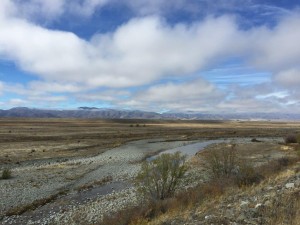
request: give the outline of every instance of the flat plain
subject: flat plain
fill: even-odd
[[[300,122],[272,122],[226,121],[174,121],[152,120],[101,120],[93,119],[89,120],[69,119],[0,119],[0,164],[7,164],[30,160],[95,155],[133,140],[161,138],[168,140],[196,140],[202,138],[209,138],[213,139],[220,138],[243,137],[283,137],[289,133],[299,132]]]
[[[83,224],[97,224],[106,214],[110,214],[129,205],[139,204],[132,182],[139,170],[143,160],[162,151],[188,145],[207,140],[224,140],[224,143],[217,143],[207,146],[206,150],[213,149],[221,149],[229,145],[225,141],[241,139],[236,148],[246,157],[253,159],[257,163],[261,164],[273,158],[278,158],[294,153],[286,151],[282,144],[287,134],[300,134],[300,122],[244,121],[224,121],[144,120],[56,119],[2,119],[0,121],[0,169],[9,168],[12,172],[12,179],[6,180],[0,180],[0,224],[78,224],[84,218]],[[188,179],[186,185],[194,185],[191,181],[202,181],[207,178],[198,171],[203,169],[196,167],[189,174],[193,177]],[[194,165],[197,160],[193,156],[188,162]],[[251,143],[251,139],[259,140]]]

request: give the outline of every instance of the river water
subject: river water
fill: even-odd
[[[197,142],[198,143],[189,144],[174,148],[163,151],[156,155],[147,158],[147,161],[151,161],[155,159],[158,156],[162,154],[169,153],[171,154],[176,152],[180,152],[183,154],[187,155],[187,158],[191,158],[193,156],[198,152],[205,149],[208,146],[212,144],[223,143],[244,143],[251,142],[251,138],[231,138],[227,139],[221,139],[205,140]],[[278,142],[282,140],[278,138],[277,138],[261,138],[257,141],[266,142]]]

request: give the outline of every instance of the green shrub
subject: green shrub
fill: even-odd
[[[11,170],[9,169],[4,169],[2,172],[2,179],[9,179],[13,176],[11,174]]]
[[[143,196],[149,198],[153,200],[162,200],[173,196],[176,189],[180,183],[187,170],[187,167],[185,163],[186,157],[185,155],[181,155],[179,151],[174,154],[160,154],[157,158],[150,162],[143,162],[142,168],[137,177],[136,182]]]

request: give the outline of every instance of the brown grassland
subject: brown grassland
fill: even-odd
[[[0,123],[0,169],[9,173],[7,179],[0,179],[2,206],[0,203],[0,224],[18,224],[31,219],[39,221],[42,216],[50,224],[52,218],[65,218],[64,222],[51,224],[129,224],[133,225],[152,224],[297,224],[300,218],[300,141],[300,122],[248,121],[196,121],[174,120],[136,120],[120,119],[112,120],[90,119],[27,119],[1,118]],[[181,188],[173,197],[162,201],[150,202],[141,205],[139,201],[128,204],[122,198],[129,202],[135,194],[122,189],[102,197],[91,193],[108,184],[129,183],[133,181],[144,159],[161,151],[210,139],[224,139],[224,141],[212,144],[195,154],[187,161],[189,170]],[[234,176],[211,178],[207,164],[213,152],[221,152],[234,147],[238,155],[239,167],[245,165],[243,173]],[[232,138],[247,138],[249,140],[235,143],[226,141]],[[114,212],[114,207],[121,202],[125,203],[118,210]],[[109,210],[105,207],[110,204],[114,206]],[[74,206],[73,199],[80,199]],[[16,199],[24,201],[19,204]],[[53,210],[60,209],[52,215]],[[298,143],[291,143],[297,139]]]
[[[290,133],[295,133],[299,132],[300,123],[290,122],[258,122],[236,121],[184,121],[146,120],[112,120],[88,119],[84,120],[74,119],[0,119],[0,163],[6,164],[29,160],[54,158],[84,156],[93,155],[98,154],[111,148],[119,146],[130,141],[143,139],[162,138],[170,140],[195,140],[201,138],[217,138],[240,137],[283,137]]]

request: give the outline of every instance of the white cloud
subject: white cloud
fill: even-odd
[[[156,102],[164,103],[167,102],[174,102],[183,101],[198,100],[202,99],[207,100],[206,98],[217,97],[219,94],[216,88],[211,84],[201,79],[199,80],[194,80],[189,82],[174,84],[176,83],[170,83],[153,86],[146,90],[139,93],[137,98],[141,101]]]
[[[90,40],[83,40],[73,33],[48,29],[33,22],[29,18],[36,17],[37,10],[47,18],[54,19],[71,9],[75,13],[89,16],[94,13],[97,8],[109,3],[109,0],[96,0],[74,1],[67,5],[65,0],[46,1],[38,0],[27,0],[28,6],[20,1],[1,0],[0,5],[0,57],[8,59],[24,70],[33,73],[39,81],[30,82],[26,85],[10,85],[10,92],[23,94],[32,99],[39,95],[44,96],[57,93],[72,93],[77,99],[80,95],[85,99],[109,101],[119,105],[140,107],[145,109],[151,105],[173,109],[213,109],[213,104],[222,109],[229,109],[233,107],[240,109],[245,102],[251,107],[277,107],[288,101],[269,99],[264,101],[270,104],[264,104],[262,100],[255,99],[255,91],[243,89],[235,93],[238,98],[222,101],[225,96],[218,91],[213,85],[198,78],[194,81],[189,83],[171,83],[151,86],[155,82],[170,77],[183,76],[212,67],[219,62],[225,61],[232,56],[240,57],[256,68],[272,72],[275,83],[283,87],[294,88],[289,93],[291,99],[290,103],[296,105],[299,98],[299,92],[297,88],[300,84],[300,48],[297,44],[300,39],[300,20],[299,11],[287,16],[273,28],[261,26],[246,31],[240,29],[234,18],[229,16],[215,17],[208,17],[204,20],[190,24],[181,24],[169,25],[162,18],[154,16],[135,18],[122,25],[110,33],[94,35]],[[110,87],[112,91],[140,85],[150,85],[148,89],[122,100],[121,96],[108,91],[104,93],[102,97],[95,95],[88,96],[87,91],[92,91],[102,87]],[[152,1],[153,9],[161,7],[161,1]],[[279,90],[271,90],[267,93],[262,88],[260,94],[266,96]],[[67,98],[53,96],[53,100],[63,101]],[[0,89],[9,90],[5,83]],[[138,8],[142,9],[144,3],[140,2]],[[179,0],[175,4],[181,4]]]
[[[18,98],[13,98],[11,99],[7,102],[4,104],[2,104],[6,106],[5,107],[9,106],[10,107],[18,107],[26,105],[28,102],[26,100]]]
[[[111,90],[100,91],[88,93],[81,93],[76,96],[77,99],[81,101],[104,101],[112,103],[114,103],[118,102],[122,99],[124,99],[128,97],[131,97],[131,93],[129,91],[116,89],[109,89]]]
[[[2,95],[4,90],[4,86],[3,82],[0,81],[0,97]]]
[[[299,26],[300,22],[300,16],[292,16],[286,19],[273,29],[265,28],[254,28],[249,31],[240,31],[234,19],[226,16],[217,18],[210,17],[203,21],[189,25],[181,24],[170,26],[157,17],[149,17],[134,19],[121,26],[113,33],[95,35],[91,41],[86,41],[69,32],[49,30],[20,19],[7,16],[0,20],[1,27],[0,34],[0,55],[7,57],[16,62],[25,70],[31,72],[48,81],[52,81],[81,83],[93,87],[101,86],[118,87],[126,87],[146,84],[166,76],[182,75],[194,72],[213,65],[220,60],[223,60],[233,55],[246,56],[252,64],[258,67],[274,71],[285,70],[294,65],[299,65],[300,50],[295,44],[300,38]],[[99,4],[103,1],[86,1],[81,4],[93,5]],[[7,0],[3,2],[2,7],[11,7]]]
[[[37,81],[33,81],[28,84],[28,89],[33,92],[40,93],[77,93],[83,91],[87,89],[87,87],[83,87],[82,85],[76,84],[67,83],[47,82]]]
[[[223,93],[211,84],[201,79],[180,83],[173,83],[161,84],[152,86],[145,90],[137,92],[132,95],[128,98],[124,100],[114,101],[114,103],[120,106],[124,105],[131,108],[137,108],[145,110],[149,109],[155,111],[160,111],[165,109],[182,111],[183,110],[192,110],[197,111],[210,109],[213,104],[220,101],[224,97],[224,93]]]
[[[68,100],[68,97],[64,96],[49,96],[45,95],[47,96],[32,96],[28,97],[28,101],[33,102],[36,104],[37,104],[37,103],[41,105],[44,104],[46,107],[48,103],[49,104],[54,103],[64,102]]]
[[[297,43],[300,38],[300,30],[298,29],[300,24],[300,15],[297,13],[283,19],[277,26],[272,29],[267,28],[263,27],[259,28],[254,28],[245,34],[249,36],[249,39],[245,38],[248,43],[251,49],[252,55],[251,54],[253,64],[258,67],[266,69],[279,70],[288,68],[295,65],[298,65],[300,60],[300,49],[297,45]]]
[[[16,15],[31,20],[36,21],[43,20],[47,22],[59,19],[62,15],[71,15],[89,17],[93,15],[97,10],[101,10],[102,7],[109,5],[113,7],[116,5],[124,6],[126,9],[130,9],[135,15],[142,16],[157,15],[166,16],[171,15],[175,12],[183,12],[198,17],[210,15],[215,15],[221,12],[226,12],[230,14],[234,14],[249,10],[259,16],[263,16],[275,18],[278,16],[282,16],[290,13],[290,11],[284,8],[281,8],[275,5],[271,5],[258,3],[252,0],[244,0],[242,6],[239,0],[213,0],[215,1],[207,0],[172,0],[172,2],[160,0],[78,0],[69,1],[65,0],[1,0],[4,1],[8,1],[13,2],[17,12]]]
[[[299,69],[292,68],[287,70],[281,71],[275,75],[275,81],[287,87],[294,87],[298,89],[299,89],[300,85],[300,69]]]
[[[164,76],[175,75],[180,75],[193,72],[208,65],[224,54],[228,53],[230,47],[227,43],[234,37],[235,29],[233,21],[229,17],[208,19],[202,23],[197,23],[190,26],[180,24],[174,27],[169,26],[155,16],[150,18],[134,19],[119,28],[112,34],[97,35],[89,42],[82,40],[72,33],[45,29],[22,20],[9,18],[0,20],[1,27],[0,36],[0,54],[18,63],[23,70],[31,72],[44,79],[49,81],[72,82],[79,82],[91,86],[125,87],[146,84]]]

